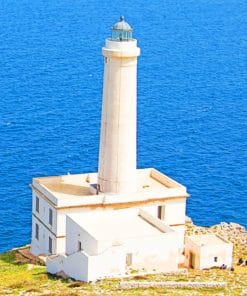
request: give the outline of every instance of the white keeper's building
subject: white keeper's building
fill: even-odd
[[[99,160],[98,173],[94,173],[34,178],[32,184],[33,199],[32,218],[32,233],[31,252],[36,255],[43,254],[47,256],[46,263],[48,272],[55,274],[62,271],[76,280],[91,281],[108,277],[121,277],[134,270],[142,272],[157,272],[176,271],[183,261],[186,199],[188,194],[185,187],[153,168],[141,169],[136,169],[136,111],[137,59],[140,53],[136,40],[132,38],[132,30],[128,23],[121,16],[120,21],[113,26],[111,38],[107,39],[102,50],[104,61],[104,80],[101,125]]]

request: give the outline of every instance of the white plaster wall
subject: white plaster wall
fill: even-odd
[[[187,237],[185,237],[185,266],[189,268],[190,266],[190,253],[192,252],[195,256],[195,264],[194,268],[196,269],[200,269],[200,255],[199,257],[200,252],[200,248],[196,245]]]
[[[56,211],[57,223],[57,236],[60,238],[57,238],[57,253],[60,254],[65,253],[66,245],[66,215],[69,214],[75,213],[79,213],[82,215],[90,211],[93,215],[94,214],[94,210],[85,209],[81,208],[73,208],[69,209],[69,208],[65,210],[58,210]]]
[[[78,251],[78,241],[81,241],[82,247],[89,255],[95,255],[104,252],[111,247],[115,243],[111,240],[98,240],[96,239],[82,227],[77,224],[73,219],[66,215],[66,254],[71,254]],[[97,223],[97,217],[100,217],[101,214],[105,215],[106,213],[109,215],[116,214],[116,210],[108,210],[101,210],[85,211],[80,213],[81,217],[83,217],[83,214],[88,215],[92,215],[95,219],[95,223]],[[140,211],[136,208],[125,210],[118,210],[118,212],[128,212],[128,215],[133,215],[138,213]],[[104,230],[107,231],[107,229]]]
[[[183,225],[176,225],[177,224],[184,224],[185,222],[185,213],[186,199],[182,199],[181,201],[177,200],[176,199],[173,203],[172,201],[167,201],[154,206],[149,206],[143,207],[143,210],[147,211],[148,213],[157,218],[158,216],[158,206],[162,206],[163,216],[164,220],[163,218],[164,223],[169,225],[171,224],[175,224],[176,226],[170,226],[172,229],[178,233],[179,246],[181,250],[181,252],[184,247],[184,242],[185,226]]]
[[[62,271],[67,275],[72,278],[83,281],[88,281],[88,256],[82,252],[78,252],[69,256],[63,255],[59,255],[55,256],[47,257],[46,264],[46,270],[48,273],[55,274]]]
[[[122,248],[116,247],[112,247],[111,249],[103,253],[96,256],[90,256],[88,259],[88,280],[91,281],[108,277],[115,277],[124,275],[126,270],[126,256]]]
[[[55,195],[54,195],[50,192],[49,191],[45,186],[46,182],[44,179],[49,179],[49,177],[47,178],[42,178],[42,184],[38,181],[36,181],[36,178],[34,178],[32,183],[33,187],[33,190],[36,189],[42,194],[45,196],[47,196],[50,201],[54,204],[57,205],[57,199]]]
[[[57,251],[56,246],[57,245],[56,238],[57,221],[56,216],[56,211],[40,194],[39,196],[34,190],[32,193],[32,233],[31,248],[31,252],[36,255],[39,254],[49,254],[49,236],[52,238],[53,250],[56,254]],[[36,222],[39,226],[39,241],[35,237],[35,226]],[[52,209],[53,214],[52,225],[49,224],[49,209]],[[39,199],[39,212],[36,211],[36,195]]]
[[[57,232],[56,247],[57,245],[56,251],[58,254],[62,254],[66,252],[66,215],[69,214],[78,214],[78,213],[82,215],[86,213],[90,213],[96,217],[105,211],[113,211],[111,210],[94,210],[79,208],[74,208],[76,209],[70,208],[72,209],[60,210],[56,211],[54,217],[57,217],[57,222],[55,222],[57,225]],[[74,240],[73,244],[71,241],[68,252],[71,253],[75,251],[77,251],[77,237],[73,234],[72,239]],[[128,209],[129,212],[136,213],[139,211],[136,207],[132,209]],[[79,231],[77,231],[77,235],[80,234],[80,230],[77,228],[75,228]],[[90,253],[93,251],[86,250]],[[109,245],[109,242],[106,244]],[[69,228],[70,229],[71,225]]]
[[[97,252],[94,254],[99,254],[105,252],[114,245],[119,245],[119,243],[117,242],[112,241],[114,240],[98,240],[97,243]]]
[[[54,253],[56,253],[56,238],[53,233],[50,232],[38,219],[33,216],[32,223],[32,232],[31,249],[31,253],[35,255],[43,254],[47,255],[51,254],[49,252],[49,237],[53,238],[52,239],[53,254]],[[36,222],[39,226],[39,238],[38,241],[35,237],[35,226]]]
[[[66,254],[69,255],[74,253],[78,251],[78,241],[80,241],[83,250],[90,255],[97,254],[98,250],[97,240],[96,240],[88,233],[68,216],[66,216],[66,234],[67,232],[66,241]]]
[[[190,253],[191,252],[195,254],[195,269],[199,269],[210,268],[216,266],[220,267],[222,264],[226,264],[229,267],[233,266],[232,265],[232,261],[233,245],[230,243],[226,243],[218,244],[216,243],[212,245],[199,246],[194,243],[188,238],[186,236],[185,241],[185,264],[188,268],[189,267],[189,263]],[[214,257],[218,257],[218,258],[217,262],[214,261]]]
[[[126,241],[124,247],[113,247],[100,254],[91,256],[84,251],[74,253],[68,256],[59,255],[52,258],[48,258],[47,263],[47,272],[56,273],[62,270],[68,275],[76,280],[87,281],[92,281],[109,277],[114,277],[123,276],[126,271],[126,256],[129,252],[133,254],[133,265],[130,267],[141,272],[145,271],[148,272],[157,272],[176,271],[178,267],[178,253],[174,243],[176,243],[173,238],[169,236],[163,240],[159,238],[145,239],[137,241],[137,240]]]
[[[49,229],[54,233],[56,234],[57,227],[56,210],[53,206],[46,201],[43,197],[39,195],[34,191],[33,192],[32,197],[33,195],[32,202],[32,210],[34,215],[44,223],[47,227]],[[53,213],[53,216],[52,225],[49,224],[49,209],[51,209]],[[39,199],[39,212],[36,211],[36,195]]]
[[[92,214],[94,210],[92,210],[85,208],[69,208],[65,209],[62,209],[57,211],[57,235],[60,236],[66,235],[66,215],[68,214],[79,213],[83,215],[83,213],[92,212]]]
[[[158,217],[158,206],[162,206],[163,215],[163,219],[166,224],[170,225],[185,224],[185,220],[186,198],[182,199],[178,199],[174,199],[165,201],[155,205],[142,207],[144,208],[143,209],[155,217]],[[182,231],[182,229],[176,228],[173,229],[175,230]]]
[[[88,263],[88,256],[83,252],[77,252],[67,257],[65,261],[64,262],[64,272],[71,277],[77,280],[85,281],[87,282],[89,281],[88,276],[88,268],[89,270]]]
[[[124,52],[125,54],[125,52],[130,50],[131,52],[132,57],[133,55],[132,51],[133,49],[135,53],[137,49],[137,40],[135,39],[130,40],[132,41],[124,42],[116,42],[108,38],[105,41],[106,48],[105,46],[104,50],[108,49],[111,53],[112,48],[115,51]],[[138,53],[135,55],[139,55],[139,50],[138,48]]]
[[[107,277],[115,277],[124,275],[126,271],[126,257],[128,253],[132,254],[132,264],[130,267],[138,271],[155,272],[159,272],[176,271],[178,268],[178,252],[177,233],[171,232],[155,236],[129,239],[122,241],[120,246],[113,246],[96,255],[89,255],[86,250],[79,252],[74,249],[73,242],[77,247],[77,241],[78,229],[74,226],[78,226],[75,222],[68,217],[67,219],[68,225],[70,224],[71,229],[70,233],[74,238],[69,238],[70,235],[67,236],[68,242],[71,243],[68,247],[72,253],[68,256],[58,256],[53,259],[49,259],[47,266],[47,271],[53,273],[63,270],[66,274],[75,279],[85,281],[92,281]],[[86,243],[90,245],[90,241]],[[101,244],[101,241],[97,243]]]
[[[59,254],[63,254],[65,253],[66,237],[59,237],[61,238],[56,238],[56,252],[54,253]]]
[[[119,42],[107,42],[106,47],[110,46],[110,48],[103,49],[103,54],[105,57],[104,76],[103,95],[101,123],[98,182],[100,186],[100,191],[105,192],[113,193],[136,192],[136,114],[137,64],[137,57],[139,54],[139,50],[134,42],[124,42],[125,49],[114,48],[114,46],[118,46]],[[131,49],[132,56],[129,55]],[[120,52],[120,57],[117,56]]]
[[[156,271],[164,272],[167,271],[173,271],[177,270],[178,266],[178,261],[179,257],[178,251],[177,234],[175,233],[169,233],[154,237],[149,237],[136,239],[132,239],[124,242],[124,246],[126,253],[133,253],[133,268],[139,270],[144,269],[151,272],[155,270]]]
[[[71,254],[78,251],[78,241],[81,241],[82,247],[89,255],[95,255],[104,252],[111,247],[114,242],[110,240],[96,240],[93,236],[80,226],[73,220],[73,217],[66,216],[66,253]],[[130,215],[136,215],[140,212],[138,208],[131,208],[133,209],[121,210],[112,210],[110,209],[85,211],[79,212],[81,217],[83,218],[83,214],[87,215],[89,214],[94,217],[100,221],[101,214],[107,213],[109,215],[114,214],[114,215],[118,212],[126,212]],[[104,230],[107,231],[107,229]],[[118,230],[121,231],[121,229]],[[73,212],[76,213],[78,212]]]
[[[39,226],[39,236],[44,231],[42,231],[40,223],[33,217],[32,218],[32,232],[31,245],[30,252],[36,256],[42,253],[44,253],[44,245],[43,247],[44,242],[43,241],[41,242],[35,238],[35,221]],[[43,237],[43,233],[42,236],[40,237]]]
[[[172,229],[176,232],[177,232],[178,236],[178,240],[179,248],[182,249],[184,248],[184,239],[185,231],[185,227],[184,225],[181,225],[177,226],[171,226]]]
[[[54,274],[58,272],[63,271],[69,276],[77,280],[84,281],[88,282],[109,277],[123,276],[125,273],[126,256],[122,248],[112,248],[105,253],[94,256],[89,256],[85,251],[73,253],[69,256],[59,255],[55,257],[48,257],[47,259],[46,266],[47,272]]]
[[[76,208],[69,208],[65,210],[57,210],[50,204],[41,196],[40,196],[34,191],[33,190],[32,203],[32,210],[35,215],[36,216],[45,224],[47,228],[51,230],[57,236],[61,237],[66,235],[66,214],[77,213],[82,213],[90,211],[88,210],[90,209]],[[53,220],[52,227],[49,223],[49,209],[52,209],[53,213]],[[38,196],[40,201],[39,212],[39,214],[36,210],[36,196]]]
[[[184,224],[185,222],[185,214],[186,202],[186,198],[182,199],[182,198],[178,199],[175,199],[169,200],[165,202],[165,222],[172,226],[173,225],[180,224]]]
[[[61,271],[64,271],[64,263],[67,258],[65,255],[57,255],[56,257],[52,256],[53,257],[47,257],[46,262],[46,270],[48,273],[55,274]]]
[[[57,235],[60,236],[66,236],[66,214],[63,210],[63,212],[58,210],[57,213]]]
[[[210,246],[205,246],[201,247],[200,254],[200,262],[199,269],[209,268],[215,266],[221,267],[224,263],[227,267],[231,267],[232,265],[232,257],[233,245],[231,244],[220,244],[216,245]],[[218,257],[217,262],[214,262],[214,257]]]
[[[158,205],[153,205],[151,206],[146,206],[142,208],[142,209],[146,211],[151,215],[157,218],[158,216]]]

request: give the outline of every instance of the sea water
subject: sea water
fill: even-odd
[[[122,13],[134,29],[133,34],[142,50],[138,63],[138,168],[154,167],[185,185],[191,195],[187,203],[187,213],[198,225],[210,225],[224,221],[233,221],[246,225],[246,83],[246,20],[247,2],[243,0],[175,0],[129,1],[35,0],[5,0],[0,5],[0,251],[29,243],[31,235],[31,190],[29,186],[33,177],[90,172],[97,171],[103,68],[101,50],[105,38],[109,36],[111,27]]]

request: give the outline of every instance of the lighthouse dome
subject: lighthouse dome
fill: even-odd
[[[116,22],[112,28],[112,40],[117,41],[127,41],[132,40],[132,31],[133,31],[130,25],[125,21],[123,16],[121,16],[119,21],[117,23]]]
[[[128,31],[132,31],[132,29],[130,25],[124,20],[124,16],[121,16],[119,21],[118,22],[114,24],[113,29],[114,30],[121,30]]]

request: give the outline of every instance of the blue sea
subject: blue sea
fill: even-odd
[[[97,171],[103,70],[103,60],[101,51],[105,38],[110,36],[111,26],[123,15],[133,28],[141,50],[138,67],[138,168],[155,167],[186,186],[191,196],[187,203],[187,213],[196,224],[209,226],[224,221],[232,221],[247,226],[246,156],[247,62],[247,40],[246,36],[247,18],[247,2],[243,0],[179,0],[125,1],[39,0],[4,0],[0,5],[0,252],[28,243],[31,236],[31,191],[29,187],[33,177]]]

